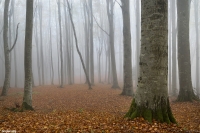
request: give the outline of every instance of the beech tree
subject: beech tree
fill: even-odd
[[[25,50],[24,61],[25,75],[24,92],[22,107],[22,111],[25,110],[33,110],[32,105],[32,39],[33,21],[33,0],[27,0],[26,3],[26,21],[25,38]]]
[[[178,22],[178,58],[179,76],[179,83],[180,87],[179,94],[177,100],[178,101],[191,101],[197,98],[194,93],[193,91],[191,75],[191,68],[190,55],[190,51],[189,32],[189,22],[190,10],[190,6],[191,0],[177,0],[177,4]]]
[[[168,95],[167,79],[168,71],[167,66],[168,68],[168,0],[141,0],[141,21],[142,19],[141,28],[141,42],[140,67],[140,76],[138,82],[138,87],[136,91],[136,94],[132,102],[129,110],[125,117],[132,119],[138,117],[142,117],[150,122],[154,119],[161,122],[172,123],[176,123],[176,122],[171,111]]]
[[[7,94],[8,89],[10,86],[10,82],[11,66],[10,57],[10,53],[14,48],[17,40],[18,34],[18,29],[19,23],[18,23],[16,31],[16,36],[13,44],[9,49],[8,40],[8,13],[10,0],[5,0],[4,9],[4,19],[3,34],[4,50],[5,66],[5,76],[3,88],[1,95],[4,96],[8,95]]]
[[[122,10],[123,20],[123,34],[124,40],[123,38],[124,50],[124,69],[123,67],[124,75],[124,80],[123,78],[124,84],[122,94],[123,95],[133,95],[133,88],[132,71],[132,64],[131,41],[131,36],[130,19],[130,12],[129,8],[130,4],[129,0],[121,0],[122,6],[121,5]]]

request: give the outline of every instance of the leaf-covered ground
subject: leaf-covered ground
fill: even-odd
[[[200,133],[200,102],[187,103],[183,103],[171,102],[172,111],[179,125],[171,124],[159,123],[155,121],[150,123],[141,118],[136,119],[131,121],[124,118],[123,117],[128,110],[132,99],[131,97],[124,96],[120,96],[121,90],[115,90],[111,89],[109,85],[97,85],[93,87],[93,90],[88,90],[87,85],[73,85],[71,86],[65,86],[65,88],[57,88],[57,86],[42,86],[33,88],[33,106],[36,111],[18,112],[13,112],[8,110],[7,108],[15,107],[15,103],[22,103],[23,95],[23,89],[15,89],[13,88],[9,90],[9,95],[6,97],[0,97],[0,132],[4,130],[14,130],[18,133],[29,133],[33,132],[38,133],[134,133],[196,133]]]

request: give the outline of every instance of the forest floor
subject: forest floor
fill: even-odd
[[[109,85],[103,85],[99,84],[93,87],[93,90],[88,90],[87,85],[76,85],[66,86],[63,88],[59,88],[56,86],[41,86],[33,88],[33,107],[36,111],[16,112],[9,111],[7,108],[15,107],[15,103],[22,104],[23,94],[23,89],[19,89],[13,88],[9,89],[8,96],[6,97],[0,97],[0,133],[6,131],[15,131],[18,133],[29,133],[33,132],[38,133],[134,133],[196,133],[200,133],[200,102],[184,102],[186,103],[173,102],[174,97],[170,101],[173,113],[179,125],[173,124],[159,123],[155,121],[150,123],[141,118],[139,118],[132,120],[127,120],[124,116],[128,110],[132,101],[132,97],[124,96],[120,95],[121,90],[117,90],[111,89]]]

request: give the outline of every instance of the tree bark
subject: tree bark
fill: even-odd
[[[136,92],[135,99],[133,99],[130,109],[126,116],[131,119],[138,117],[142,117],[150,122],[154,119],[161,122],[172,123],[176,123],[171,110],[168,97],[167,78],[168,72],[168,39],[167,40],[168,34],[168,16],[167,12],[168,6],[168,0],[141,0],[141,18],[142,22],[141,31],[141,44],[140,67],[140,75],[138,83],[138,88]]]
[[[179,83],[180,87],[179,94],[177,100],[178,101],[191,101],[197,98],[194,93],[193,90],[192,86],[191,73],[190,51],[189,33],[189,29],[190,5],[190,0],[177,0],[177,4],[178,20],[178,58],[179,76]]]
[[[5,76],[3,88],[1,95],[4,96],[8,95],[7,94],[7,92],[10,86],[10,73],[11,69],[10,58],[9,52],[8,39],[8,13],[10,0],[5,0],[4,9],[4,23],[3,34],[4,50],[5,66]]]
[[[27,0],[26,3],[26,21],[25,38],[25,55],[24,60],[25,76],[24,93],[22,107],[22,111],[27,110],[33,110],[32,105],[32,38],[33,20],[33,0]]]
[[[114,29],[113,20],[114,22],[113,18],[114,10],[113,12],[114,4],[113,0],[106,0],[107,2],[107,14],[109,22],[109,38],[111,57],[111,61],[112,73],[113,83],[112,88],[119,88],[117,76],[116,66],[115,55],[114,39]]]
[[[123,37],[124,53],[124,65],[123,69],[124,73],[123,84],[124,82],[123,88],[122,95],[127,95],[132,96],[133,94],[133,88],[132,71],[132,56],[131,39],[130,16],[130,12],[129,8],[130,4],[129,0],[121,0],[122,6],[121,5],[122,10],[123,22]]]
[[[62,35],[61,22],[61,17],[60,4],[60,0],[58,2],[58,15],[59,23],[60,37],[60,55],[61,69],[61,79],[60,88],[63,88],[63,57],[62,44]]]

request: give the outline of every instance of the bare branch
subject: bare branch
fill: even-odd
[[[95,21],[100,29],[103,31],[109,36],[109,35],[98,23],[96,19],[93,14],[92,14]]]
[[[120,7],[122,8],[122,5],[116,0],[114,1],[117,2]]]
[[[18,36],[18,27],[20,23],[17,24],[16,33],[16,37],[13,45],[9,51],[10,53],[12,51],[16,44]]]

